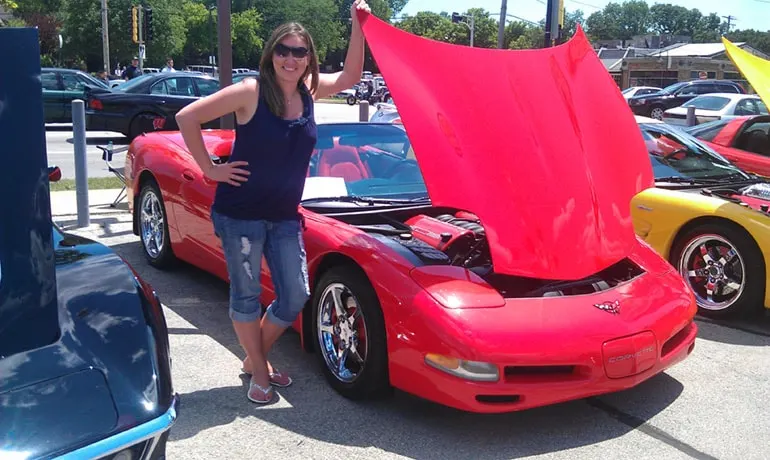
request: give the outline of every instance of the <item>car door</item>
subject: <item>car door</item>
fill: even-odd
[[[44,106],[44,118],[46,123],[60,122],[65,121],[64,116],[63,87],[57,72],[50,70],[43,70],[41,73],[42,93]]]
[[[215,93],[221,88],[218,80],[211,78],[205,78],[201,77],[193,79],[195,83],[198,97],[205,97]],[[220,118],[212,120],[202,125],[203,129],[218,129],[221,125]]]
[[[692,83],[679,90],[671,100],[667,103],[668,108],[680,106],[686,102],[700,95],[712,93],[716,92],[716,89],[714,85],[709,83]]]
[[[154,129],[173,130],[177,130],[178,128],[175,118],[176,114],[185,106],[197,100],[196,92],[193,79],[187,76],[176,76],[159,80],[152,84],[149,91],[151,103],[160,114],[164,116],[163,126],[152,125]]]
[[[178,220],[185,223],[184,227],[179,229],[182,237],[187,244],[195,248],[194,255],[201,263],[212,267],[222,263],[222,248],[219,238],[215,235],[210,215],[210,210],[214,199],[217,183],[204,177],[201,170],[194,166],[194,161],[191,157],[186,167],[181,172],[181,180],[180,193],[182,202],[179,210],[182,216],[177,215]],[[227,148],[227,144],[220,144],[221,148]],[[214,154],[220,153],[215,149]]]
[[[742,132],[736,137],[730,149],[726,154],[734,163],[743,169],[766,177],[770,177],[770,122],[764,116],[755,121],[747,121],[743,128]]]
[[[72,118],[72,100],[79,99],[85,101],[86,86],[91,83],[85,79],[74,73],[68,72],[61,73],[61,78],[63,86],[63,92],[62,96],[64,117],[68,120]]]

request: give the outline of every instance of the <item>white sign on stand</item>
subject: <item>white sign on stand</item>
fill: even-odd
[[[140,59],[146,59],[146,48],[144,44],[140,44],[142,45],[139,45],[139,55]]]
[[[327,177],[318,176],[307,178],[305,184],[302,197],[302,200],[316,198],[320,198],[346,196],[348,195],[346,184],[344,178],[340,177]]]

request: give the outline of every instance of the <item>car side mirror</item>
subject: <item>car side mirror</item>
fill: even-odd
[[[54,166],[52,167],[48,167],[48,172],[49,182],[58,182],[61,178],[62,174],[61,170],[58,166]]]

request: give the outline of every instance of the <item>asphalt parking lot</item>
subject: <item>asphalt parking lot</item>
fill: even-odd
[[[699,319],[700,332],[694,352],[685,362],[635,388],[624,392],[517,413],[498,415],[478,415],[451,410],[399,393],[389,402],[355,403],[338,396],[324,381],[316,357],[301,351],[296,333],[290,331],[279,340],[271,356],[272,362],[292,375],[296,384],[279,392],[280,401],[270,406],[258,406],[245,399],[247,379],[239,374],[242,355],[227,315],[228,285],[201,271],[184,265],[172,271],[159,271],[145,263],[138,238],[131,233],[130,216],[92,201],[92,228],[74,231],[109,245],[124,258],[155,288],[164,304],[170,331],[174,382],[182,402],[179,419],[173,429],[168,449],[169,459],[248,459],[257,458],[312,459],[344,458],[357,459],[504,459],[528,457],[550,459],[766,459],[770,457],[770,410],[766,409],[770,394],[770,319],[767,315],[752,322],[719,324]],[[54,219],[70,230],[76,216],[59,215]]]

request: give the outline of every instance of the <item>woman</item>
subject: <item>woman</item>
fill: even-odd
[[[176,120],[189,150],[207,178],[218,182],[211,217],[216,234],[221,239],[230,279],[230,316],[240,343],[247,355],[243,363],[243,371],[251,376],[247,398],[256,403],[269,403],[273,397],[272,386],[288,386],[293,381],[265,360],[273,344],[299,314],[310,295],[305,254],[298,209],[310,158],[316,142],[317,134],[314,116],[314,101],[351,87],[360,80],[363,68],[364,38],[357,16],[357,10],[371,11],[365,0],[355,0],[351,8],[352,32],[343,72],[319,75],[319,66],[312,38],[300,24],[290,23],[279,26],[266,44],[260,64],[260,80],[248,78],[188,105],[177,114]],[[236,118],[235,140],[229,163],[213,165],[203,141],[200,125],[233,112]],[[268,308],[260,323],[261,309],[259,275],[263,253],[267,261],[276,291],[276,299]]]

